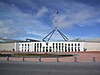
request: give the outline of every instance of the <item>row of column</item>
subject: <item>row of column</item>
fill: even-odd
[[[33,51],[32,46],[32,44],[26,43],[20,43],[19,46],[19,51],[22,52],[32,52]]]
[[[47,43],[49,44],[45,43],[34,43],[33,46],[34,46],[33,50],[34,48],[33,52],[77,52],[81,50],[82,49],[81,46],[82,48],[81,44],[82,43]]]
[[[20,43],[19,47],[19,51],[24,52],[75,52],[82,51],[83,47],[82,43],[81,42],[71,43],[73,42],[69,43],[68,42],[66,43],[57,43],[49,42],[51,43],[39,42],[35,42],[33,43]]]

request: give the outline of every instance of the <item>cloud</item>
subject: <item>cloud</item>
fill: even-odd
[[[68,10],[63,12],[63,14],[58,13],[60,14],[58,15],[57,17],[55,13],[51,15],[53,16],[53,17],[52,21],[54,26],[57,26],[59,28],[68,28],[76,26],[78,26],[82,27],[87,26],[86,23],[87,21],[87,24],[90,20],[91,22],[91,19],[95,19],[99,14],[100,16],[100,10],[97,10],[96,8],[83,4],[79,3],[81,4],[73,2],[72,3],[71,2],[69,6],[69,4],[65,6],[67,7],[64,9],[70,8]],[[59,22],[55,23],[55,18],[59,20],[56,20]],[[83,24],[84,23],[86,24]]]
[[[14,29],[13,30],[11,26],[8,25],[13,25],[14,23],[15,22],[11,19],[3,19],[5,20],[0,20],[0,36],[3,37],[11,37],[15,36],[16,32]]]
[[[0,3],[0,37],[15,38],[19,38],[32,37],[41,39],[48,34],[51,29],[52,31],[52,25],[53,23],[54,27],[56,26],[63,29],[64,28],[68,29],[69,28],[73,27],[73,28],[77,26],[79,27],[83,27],[97,25],[94,23],[100,23],[98,15],[99,17],[100,15],[100,9],[81,3],[76,2],[73,0],[69,1],[63,0],[44,0],[45,1],[37,0],[38,1],[30,0],[21,0],[14,1],[10,0],[3,2],[3,0]],[[61,40],[61,36],[60,39],[58,36],[60,34],[55,34],[52,38]],[[54,11],[59,11],[59,15],[57,16],[56,17]],[[58,24],[55,24],[55,19],[58,19]],[[98,19],[98,20],[96,19],[97,17]],[[58,37],[58,38],[54,38],[57,37]],[[52,20],[52,24],[51,22]],[[69,37],[71,37],[70,35]]]
[[[41,9],[39,9],[36,15],[38,17],[40,17],[44,15],[48,10],[47,8],[43,6]]]
[[[45,30],[47,31],[50,27],[47,26],[42,23],[42,21],[41,21],[36,18],[38,16],[27,13],[22,12],[18,7],[14,5],[10,5],[6,3],[2,2],[0,2],[0,11],[3,11],[1,12],[0,13],[0,37],[14,38],[18,38],[23,37],[23,38],[25,37],[29,37],[33,35],[34,35],[33,38],[34,37],[37,36],[43,38],[42,35],[38,35],[41,34],[42,34],[46,31]],[[44,6],[42,10],[41,8],[41,11],[37,13],[40,17],[41,16],[47,11],[44,10],[47,10]],[[35,31],[40,31],[39,33],[35,34],[35,35],[33,33],[33,32],[37,32]],[[9,12],[6,11],[10,10],[9,11]],[[26,33],[29,32],[31,33]],[[42,31],[44,32],[41,32]]]
[[[97,23],[100,23],[100,19],[96,19]]]
[[[37,31],[29,31],[26,33],[37,37],[41,39],[45,36],[45,34]],[[35,38],[35,37],[34,36],[34,38]]]

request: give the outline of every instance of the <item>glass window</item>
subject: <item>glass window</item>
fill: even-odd
[[[67,47],[65,45],[65,50],[67,50]]]
[[[80,51],[80,47],[78,47],[78,51]]]
[[[65,45],[65,52],[67,52],[67,47]]]
[[[70,44],[67,45],[70,46]]]
[[[70,47],[68,47],[68,52],[70,52]]]
[[[48,47],[46,47],[46,52],[48,52]]]
[[[73,53],[73,47],[71,48],[72,50]]]
[[[24,44],[21,45],[24,46]]]
[[[53,44],[54,46],[54,43]]]
[[[34,52],[36,52],[36,43],[34,46]]]
[[[57,47],[58,43],[56,43],[56,45]]]
[[[77,50],[75,46],[75,48],[75,53]]]
[[[59,45],[61,45],[60,42]]]
[[[28,51],[29,53],[29,50]]]
[[[49,49],[49,52],[51,52],[52,48],[51,50],[51,46]]]
[[[61,47],[59,45],[59,51]]]
[[[48,46],[48,43],[45,44]]]
[[[63,42],[62,45],[63,47]]]
[[[45,52],[45,47],[43,47],[43,52]]]
[[[78,42],[78,46],[80,46],[80,44]]]
[[[67,44],[64,45],[67,46]]]
[[[53,49],[54,47],[54,42],[53,44]]]

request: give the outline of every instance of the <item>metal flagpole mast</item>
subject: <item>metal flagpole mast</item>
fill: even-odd
[[[56,16],[55,14],[56,18],[55,16],[55,21],[54,21],[56,24],[53,30],[42,39],[44,43],[45,42],[48,42],[51,38],[55,31],[58,31],[60,35],[61,35],[64,40],[64,41],[68,41],[68,39],[58,28],[58,16],[59,12],[56,12]],[[46,39],[47,39],[47,40],[46,41]]]

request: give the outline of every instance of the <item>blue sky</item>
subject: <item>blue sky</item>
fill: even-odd
[[[100,0],[0,0],[0,38],[4,38],[15,39],[21,39],[30,38],[42,40],[50,31],[54,29],[55,26],[57,26],[59,30],[63,32],[69,39],[74,39],[79,38],[83,39],[94,38],[100,38]],[[52,40],[62,40],[61,36],[56,32],[55,33],[52,38]],[[55,19],[58,19],[58,23],[56,24],[54,23]],[[59,12],[58,16],[55,15],[56,11],[60,11]]]

